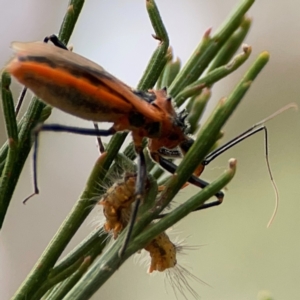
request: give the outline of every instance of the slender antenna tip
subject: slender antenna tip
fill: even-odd
[[[284,106],[278,110],[274,113],[269,116],[256,124],[255,123],[255,127],[263,124],[277,116],[282,113],[288,110],[293,108],[294,109],[297,111],[298,110],[298,106],[295,102],[291,102],[293,103],[290,103]]]
[[[39,194],[39,190],[36,191],[24,199],[22,203],[25,205],[29,199],[30,199],[34,196],[38,194]]]
[[[275,194],[275,205],[273,213],[267,225],[267,228],[269,228],[273,222],[273,220],[274,220],[278,210],[279,202],[279,192],[276,184],[274,180],[272,178],[272,183]]]

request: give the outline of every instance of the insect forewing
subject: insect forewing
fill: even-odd
[[[104,121],[113,122],[130,111],[134,110],[155,121],[160,121],[162,117],[152,105],[144,101],[133,93],[130,87],[107,72],[100,66],[93,62],[75,53],[61,49],[53,45],[40,42],[28,43],[15,42],[11,44],[16,56],[10,61],[6,68],[17,80],[26,86],[45,102],[66,112],[85,119],[99,122]]]

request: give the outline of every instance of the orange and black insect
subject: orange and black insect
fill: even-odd
[[[96,136],[110,136],[119,131],[131,131],[136,153],[138,158],[137,163],[138,168],[135,191],[136,198],[135,207],[131,215],[131,220],[122,253],[128,242],[141,199],[144,192],[147,173],[145,158],[143,152],[142,142],[143,138],[148,138],[148,148],[152,159],[169,172],[175,173],[177,166],[164,157],[179,157],[187,152],[195,141],[187,135],[187,125],[185,121],[187,114],[184,109],[179,113],[173,108],[172,100],[167,94],[167,89],[143,91],[134,90],[110,74],[97,64],[75,53],[70,52],[55,36],[51,36],[44,41],[51,40],[54,45],[40,42],[30,43],[22,43],[16,42],[11,45],[16,55],[9,63],[6,68],[19,82],[23,84],[46,103],[72,115],[95,122],[108,122],[113,123],[112,127],[106,130],[98,129],[79,128],[55,124],[42,124],[35,129],[34,164],[34,192],[31,196],[39,193],[37,182],[37,139],[39,131],[49,131],[66,132]],[[198,178],[205,166],[217,156],[242,140],[262,130],[266,130],[265,126],[260,123],[255,126],[207,156],[196,172],[197,176],[192,175],[188,181],[197,186],[203,188],[209,184]],[[218,200],[201,206],[199,209],[221,204],[224,196],[221,191],[215,195]]]
[[[45,40],[51,40],[55,46],[43,42],[27,43],[20,43],[16,42],[11,45],[16,55],[9,63],[6,68],[19,82],[23,84],[46,103],[58,108],[72,115],[95,122],[110,122],[114,125],[108,130],[87,129],[53,124],[44,124],[38,127],[35,132],[34,161],[34,192],[30,197],[39,193],[36,173],[37,139],[39,131],[47,131],[70,132],[84,135],[103,136],[109,136],[119,131],[131,131],[136,153],[138,157],[138,173],[136,185],[136,207],[132,213],[132,220],[135,220],[140,201],[143,194],[147,175],[145,159],[143,152],[142,141],[144,137],[148,138],[148,147],[152,158],[173,174],[177,167],[162,156],[180,156],[181,152],[186,153],[194,141],[186,133],[187,126],[185,119],[187,115],[185,110],[177,114],[172,104],[172,99],[168,97],[166,89],[159,90],[139,91],[134,90],[107,72],[97,64],[79,55],[69,51],[54,35]],[[190,182],[200,187],[204,187],[208,184],[192,175]],[[219,192],[217,196],[219,205],[223,198],[223,193]],[[181,151],[169,149],[180,148]]]

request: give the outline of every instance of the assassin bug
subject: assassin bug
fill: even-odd
[[[187,152],[194,141],[186,133],[187,125],[185,121],[186,115],[185,110],[177,114],[172,104],[172,99],[167,95],[166,89],[158,90],[151,90],[147,92],[134,90],[107,72],[100,66],[87,59],[67,50],[65,46],[54,35],[45,40],[51,40],[55,46],[41,42],[31,43],[13,43],[12,47],[15,53],[15,58],[5,67],[18,81],[26,86],[45,102],[70,114],[95,122],[110,122],[114,124],[109,130],[85,129],[54,124],[43,124],[35,129],[34,164],[34,193],[24,200],[26,201],[32,196],[39,193],[36,174],[37,139],[39,131],[62,131],[86,135],[101,136],[109,136],[119,131],[131,131],[135,149],[138,157],[138,174],[136,184],[136,204],[132,214],[132,220],[134,220],[143,194],[145,181],[147,176],[145,158],[143,152],[142,141],[144,137],[148,138],[148,148],[153,159],[174,174],[177,167],[161,156],[173,153],[167,149],[179,147],[183,153]],[[191,177],[190,182],[200,187],[205,187],[207,183],[196,177]],[[219,203],[223,198],[223,192],[216,193]],[[127,244],[130,234],[132,224],[128,231]],[[174,152],[177,156],[179,152]]]
[[[22,43],[16,42],[11,45],[16,55],[6,67],[7,71],[45,102],[72,115],[95,122],[110,122],[114,125],[108,130],[81,128],[52,124],[43,124],[37,127],[34,133],[35,137],[34,156],[34,193],[28,197],[25,201],[39,192],[37,184],[37,159],[38,135],[40,131],[49,131],[66,132],[96,136],[110,136],[119,131],[131,131],[134,145],[138,160],[137,164],[138,168],[135,191],[136,200],[126,238],[121,253],[126,249],[144,190],[147,175],[145,158],[142,145],[143,138],[148,138],[148,149],[153,160],[158,163],[169,172],[175,173],[177,167],[163,156],[178,157],[187,152],[195,141],[187,135],[187,125],[184,121],[187,115],[184,110],[178,113],[174,109],[171,98],[167,96],[166,89],[159,90],[139,91],[134,90],[107,72],[97,64],[79,55],[69,51],[55,36],[51,36],[44,41],[51,40],[54,45],[40,42],[30,43]],[[266,128],[261,122],[255,126],[208,156],[197,170],[197,175],[200,175],[205,166],[218,155],[242,140]],[[209,184],[193,175],[187,181],[197,186],[203,188]],[[221,191],[216,193],[217,201],[202,205],[201,209],[222,203],[224,195]]]

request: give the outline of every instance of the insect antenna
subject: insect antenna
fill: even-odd
[[[265,132],[264,133],[265,147],[265,158],[270,179],[274,190],[275,196],[275,205],[274,210],[270,219],[267,225],[268,228],[272,223],[276,215],[278,209],[279,199],[279,193],[277,185],[274,179],[270,164],[269,158],[268,139],[268,132],[266,127],[264,124],[268,121],[272,119],[285,111],[292,108],[296,109],[299,107],[295,103],[291,103],[281,108],[266,118],[255,124],[251,127],[239,135],[218,148],[207,155],[203,162],[204,165],[207,165],[217,157],[232,147],[238,144],[244,140],[257,133],[261,131]]]

